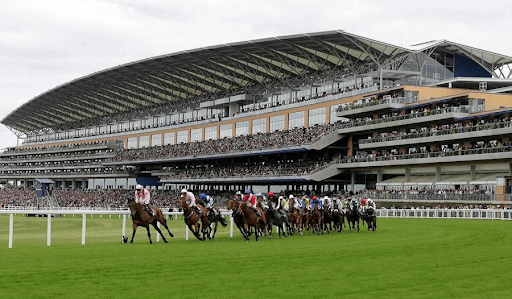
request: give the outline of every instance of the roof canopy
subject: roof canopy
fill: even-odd
[[[1,122],[19,136],[26,134],[36,134],[47,131],[56,131],[102,124],[198,107],[200,102],[240,94],[268,94],[304,84],[336,79],[349,75],[366,73],[398,64],[407,56],[434,47],[440,47],[458,52],[494,69],[512,62],[512,57],[497,54],[445,41],[435,42],[413,50],[377,41],[341,31],[329,31],[316,33],[285,36],[220,45],[164,55],[126,64],[92,74],[59,86],[34,98],[5,117]]]

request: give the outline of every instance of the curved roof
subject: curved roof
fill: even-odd
[[[61,85],[34,98],[5,117],[1,122],[18,135],[41,132],[47,130],[58,130],[89,126],[98,124],[196,107],[203,101],[244,93],[253,94],[264,94],[324,79],[330,80],[355,73],[363,73],[378,69],[379,65],[388,65],[416,51],[348,33],[340,30],[315,33],[293,35],[226,44],[174,53],[146,59],[97,72]],[[512,63],[511,57],[494,54],[490,60],[485,54],[484,63]],[[448,46],[453,45],[463,50],[469,47],[441,41]]]

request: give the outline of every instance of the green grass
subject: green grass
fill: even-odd
[[[46,246],[46,218],[15,217],[13,249],[8,249],[8,215],[0,215],[0,298],[299,298],[452,298],[512,298],[512,221],[438,219],[378,219],[378,231],[344,232],[340,234],[294,236],[287,238],[244,242],[237,230],[234,238],[229,238],[229,227],[221,228],[215,241],[198,242],[195,238],[185,242],[183,220],[169,222],[175,237],[167,244],[160,242],[149,246],[144,228],[139,228],[133,245],[120,244],[122,219],[95,216],[87,219],[86,245],[81,245],[81,217],[68,217],[52,219],[52,246]],[[131,236],[131,220],[127,221],[127,231]]]

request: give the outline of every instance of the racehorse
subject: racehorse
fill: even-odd
[[[333,225],[334,229],[338,232],[341,232],[343,229],[343,225],[345,225],[345,217],[344,212],[340,209],[339,208],[337,204],[335,204],[332,213],[332,217]]]
[[[363,225],[364,227],[364,222],[366,222],[368,226],[368,230],[370,230],[375,231],[377,226],[376,222],[377,218],[374,209],[371,207],[370,207],[366,209],[366,210],[361,216],[361,217],[363,221]]]
[[[273,225],[276,226],[279,237],[280,238],[281,238],[281,234],[282,232],[283,236],[287,237],[286,228],[289,227],[288,218],[286,214],[282,214],[276,209],[267,208],[265,212],[266,213],[267,221],[267,226],[269,233],[270,237],[272,237],[272,229]]]
[[[184,221],[187,226],[196,238],[200,241],[204,241],[205,239],[204,234],[202,238],[200,235],[200,232],[201,224],[198,222],[202,220],[201,218],[193,208],[189,207],[189,206],[186,202],[185,197],[181,196],[179,200],[178,201],[178,207],[183,210]],[[205,213],[204,210],[203,213]],[[204,221],[203,224],[205,224]]]
[[[246,201],[240,202],[237,210],[237,214],[243,216],[243,229],[245,233],[242,234],[247,242],[249,239],[248,234],[250,226],[255,227],[255,241],[259,241],[260,227],[266,227],[267,223],[266,221],[265,214],[260,208],[256,208],[259,210],[261,216],[259,218],[256,214],[248,205]]]
[[[323,230],[326,230],[329,234],[332,229],[332,214],[328,206],[324,206],[323,209]]]
[[[159,208],[155,206],[152,206],[155,216],[150,215],[140,204],[136,203],[134,199],[128,199],[128,206],[130,209],[133,225],[133,230],[132,237],[129,244],[132,244],[134,239],[135,234],[138,226],[144,226],[147,230],[147,234],[149,239],[149,243],[152,244],[151,236],[150,231],[149,225],[151,224],[162,237],[164,242],[168,243],[165,237],[157,225],[157,222],[160,222],[167,230],[171,238],[174,236],[169,229],[167,225],[165,217]]]
[[[360,213],[357,206],[352,207],[354,208],[350,207],[349,208],[346,218],[347,216],[347,223],[348,221],[350,232],[351,230],[356,228],[355,226],[357,222],[357,232],[359,232],[359,225]]]
[[[291,231],[296,230],[300,234],[302,234],[302,212],[300,208],[296,208],[294,207],[294,203],[295,199],[293,198],[289,200],[289,204],[290,208],[288,212],[288,216],[290,225]]]
[[[220,211],[219,208],[215,208],[215,214],[213,210],[208,216],[209,225],[207,225],[207,230],[208,230],[207,234],[209,239],[212,240],[214,239],[218,226],[219,221],[223,227],[227,227],[227,223],[224,217],[225,216],[222,216]]]
[[[232,217],[234,222],[244,238],[245,239],[246,237],[245,232],[243,228],[243,216],[242,214],[238,214],[237,211],[239,207],[240,201],[235,199],[233,199],[228,202],[227,209],[230,209],[232,212]]]
[[[313,233],[314,232],[316,231],[318,235],[319,234],[321,230],[323,236],[322,212],[320,209],[319,209],[317,204],[314,206],[314,210],[312,211],[311,220],[312,225],[313,229]]]

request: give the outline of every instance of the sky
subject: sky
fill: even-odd
[[[204,47],[277,36],[335,30],[339,30],[404,47],[423,42],[443,39],[505,55],[512,56],[512,0],[495,0],[486,2],[470,0],[389,1],[375,0],[308,0],[265,0],[251,1],[229,0],[50,0],[0,0],[0,120],[28,101],[49,90],[73,80],[108,68],[156,56]],[[0,123],[0,149],[15,146],[18,141],[16,135]]]

